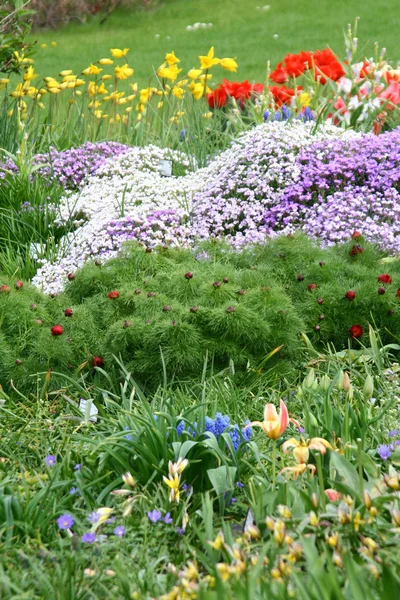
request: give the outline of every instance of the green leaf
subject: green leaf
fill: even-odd
[[[214,469],[208,469],[207,473],[213,487],[217,495],[223,494],[224,492],[233,488],[236,471],[236,467],[228,467],[225,465]]]
[[[359,477],[357,471],[353,465],[342,455],[336,452],[331,452],[330,462],[331,468],[335,469],[345,484],[356,492],[359,488]]]

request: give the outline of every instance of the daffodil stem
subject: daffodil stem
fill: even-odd
[[[359,479],[360,493],[363,497],[364,487],[363,469],[361,453],[362,451],[362,441],[359,437],[357,440],[357,455],[358,467]]]
[[[276,486],[276,440],[273,440],[272,443],[272,483],[273,489],[275,492]]]
[[[326,502],[324,483],[322,468],[322,463],[321,456],[320,454],[316,454],[316,460],[317,472],[320,490],[320,494],[321,496],[320,500],[322,509],[325,510]]]

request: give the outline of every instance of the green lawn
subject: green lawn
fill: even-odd
[[[143,85],[152,72],[152,66],[156,67],[161,63],[165,52],[172,50],[181,58],[184,70],[198,64],[197,55],[206,53],[213,44],[218,57],[230,56],[236,57],[239,64],[238,79],[263,80],[267,61],[273,65],[288,52],[296,52],[302,49],[313,50],[327,45],[344,55],[343,32],[349,22],[353,22],[356,16],[361,16],[359,30],[360,48],[362,56],[373,54],[373,45],[375,41],[388,48],[388,57],[396,61],[400,57],[398,35],[400,16],[398,9],[398,0],[306,0],[300,3],[293,0],[271,1],[270,10],[257,10],[257,3],[262,5],[265,0],[221,0],[217,3],[213,0],[167,0],[151,11],[122,11],[113,15],[102,27],[95,18],[87,24],[71,24],[58,31],[41,31],[36,33],[35,38],[39,44],[57,41],[57,47],[38,48],[36,69],[42,75],[54,75],[61,69],[72,68],[76,73],[93,61],[109,56],[109,47],[131,47],[129,57],[137,78]],[[212,28],[188,32],[185,27],[196,22],[214,23]],[[221,71],[217,68],[215,77],[219,78]]]

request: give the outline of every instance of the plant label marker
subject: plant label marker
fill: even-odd
[[[80,399],[80,402],[79,407],[81,411],[85,418],[85,422],[88,423],[89,421],[93,422],[97,422],[97,418],[98,410],[91,399],[87,400],[83,399]]]
[[[166,159],[161,159],[159,165],[159,172],[161,176],[166,177],[171,177],[172,175],[172,160]]]

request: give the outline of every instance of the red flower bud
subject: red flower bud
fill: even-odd
[[[37,305],[33,303],[30,305],[30,309],[33,311],[36,311],[37,309]]]
[[[185,276],[186,280],[187,278],[188,280],[193,278],[193,273],[191,272],[186,272],[184,276]]]
[[[392,279],[390,275],[388,274],[380,274],[382,275],[378,276],[378,282],[387,284],[391,284],[392,283]]]
[[[168,311],[172,310],[172,306],[168,305],[165,305],[162,309],[163,312],[170,312]]]
[[[302,274],[298,274],[297,277],[297,281],[302,282],[304,280],[304,276]]]
[[[347,300],[352,301],[356,297],[356,293],[354,291],[350,290],[351,291],[346,292],[345,297]]]
[[[6,285],[2,285],[0,289],[1,293],[10,293],[11,289],[10,287]]]
[[[65,316],[67,317],[71,317],[73,314],[73,312],[71,308],[66,308],[64,312]]]
[[[101,357],[97,356],[93,356],[92,361],[91,360],[92,367],[103,367],[104,365],[103,359]]]
[[[314,328],[315,331],[318,332],[322,329],[321,328],[319,325],[315,325]]]
[[[190,312],[192,313],[196,313],[199,309],[199,307],[198,306],[194,306],[190,308]]]
[[[157,295],[153,292],[149,291],[147,294],[147,297],[150,298],[154,297]]]
[[[379,287],[377,291],[379,295],[384,295],[386,291],[384,287]]]
[[[227,284],[229,281],[230,280],[226,277],[223,278],[223,283]]]
[[[323,304],[324,301],[323,298],[318,298],[317,301],[318,304]]]
[[[352,234],[352,239],[354,239],[354,240],[362,238],[362,236],[361,232],[357,231],[354,231]]]
[[[325,261],[320,261],[319,264],[321,267],[325,266],[326,262],[325,264]]]
[[[231,306],[230,306],[226,308],[226,312],[231,313],[232,313],[236,311],[235,307]]]
[[[63,334],[63,327],[60,325],[56,325],[52,327],[51,328],[51,332],[53,336],[59,336]]]
[[[69,281],[71,281],[75,279],[75,274],[71,272],[72,273],[67,274],[69,275],[67,276]]]
[[[123,327],[126,328],[127,328],[131,326],[132,324],[132,322],[128,320],[126,320],[125,322],[124,320]]]
[[[325,315],[324,314],[320,314],[319,316],[319,320],[324,320],[325,319]]]
[[[15,364],[18,366],[22,365],[22,360],[18,359],[16,359]]]
[[[23,283],[21,280],[17,280],[15,284],[15,288],[18,290],[22,288],[24,284]]]
[[[113,290],[108,293],[108,298],[112,300],[115,299],[117,299],[119,296],[119,292],[117,290]]]
[[[213,287],[216,288],[220,288],[222,284],[220,283],[222,282],[216,281],[213,283]]]
[[[312,283],[308,285],[308,290],[311,291],[317,288],[316,284]]]
[[[359,325],[355,324],[357,325],[353,325],[349,330],[350,336],[353,338],[360,338],[363,334],[363,327]]]
[[[364,248],[363,247],[358,245],[354,245],[349,252],[350,256],[355,256],[362,253],[364,250]]]

